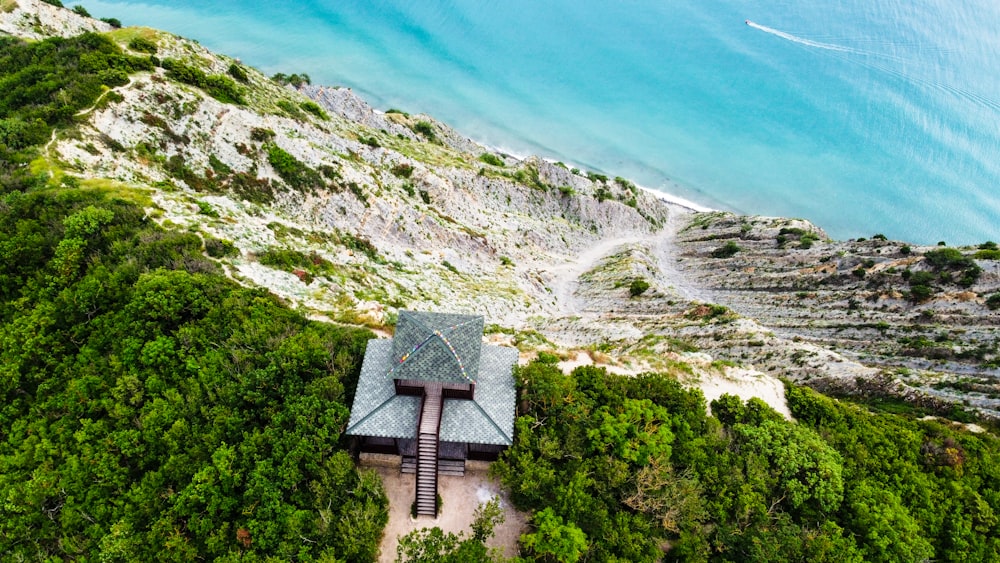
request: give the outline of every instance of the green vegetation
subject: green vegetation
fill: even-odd
[[[83,5],[75,5],[70,9],[75,13],[81,16],[89,18],[93,16],[89,13]]]
[[[636,297],[642,294],[649,289],[650,285],[649,282],[643,279],[639,278],[632,281],[629,286],[629,292],[632,297]]]
[[[412,127],[413,131],[423,136],[430,141],[435,141],[436,137],[433,125],[427,121],[417,121]]]
[[[216,238],[210,236],[206,236],[204,241],[206,253],[213,258],[219,258],[239,256],[240,252],[231,241]]]
[[[1000,442],[990,434],[977,435],[954,429],[946,423],[868,412],[864,408],[826,398],[806,388],[790,387],[787,391],[790,410],[799,423],[788,422],[757,398],[744,402],[727,394],[711,404],[715,417],[706,416],[703,396],[666,376],[647,374],[636,377],[613,376],[596,367],[582,367],[565,377],[556,366],[533,362],[518,372],[525,407],[516,421],[515,444],[494,467],[519,507],[533,511],[530,531],[522,537],[522,551],[544,560],[629,561],[877,561],[985,561],[1000,558]]]
[[[973,285],[980,275],[982,270],[971,257],[966,256],[956,249],[952,248],[942,248],[926,252],[923,257],[945,283],[954,273],[960,276],[956,282],[961,287],[969,287]]]
[[[117,29],[121,29],[122,25],[121,21],[117,18],[111,17],[104,17],[99,20],[109,24],[112,28]]]
[[[1000,260],[1000,250],[994,249],[982,249],[977,251],[973,254],[973,258],[980,260]]]
[[[75,113],[92,105],[106,88],[127,84],[129,73],[154,68],[148,59],[125,55],[110,39],[97,34],[89,33],[69,39],[55,38],[29,43],[8,37],[0,37],[0,193],[42,184],[46,179],[33,175],[28,164],[38,155],[34,147],[47,141],[53,129],[71,124]]]
[[[277,73],[271,77],[272,80],[282,85],[290,85],[296,88],[300,88],[303,85],[311,84],[311,79],[308,74],[303,73],[287,75],[283,73]]]
[[[324,187],[325,183],[319,172],[309,167],[284,150],[274,143],[266,143],[265,148],[268,155],[268,161],[282,179],[291,187],[297,191],[314,193],[317,189]]]
[[[235,83],[229,76],[221,75],[208,75],[200,69],[177,59],[164,59],[162,63],[163,68],[167,69],[167,76],[174,80],[200,88],[214,98],[221,102],[239,105],[245,105],[244,93],[242,88]]]
[[[197,235],[164,231],[145,219],[142,207],[89,190],[45,190],[29,193],[11,192],[0,200],[0,429],[0,551],[10,560],[78,560],[189,561],[203,559],[374,561],[387,513],[387,500],[376,475],[357,472],[340,439],[369,332],[307,321],[264,291],[243,288],[223,277],[202,252]]]
[[[464,533],[455,534],[450,532],[446,533],[438,527],[418,529],[401,537],[397,549],[397,561],[412,563],[463,563],[488,561],[500,558],[499,554],[494,554],[485,545],[485,541],[494,535],[494,528],[504,521],[504,515],[498,499],[495,498],[476,509],[471,527],[472,533],[468,538]]]
[[[238,81],[245,84],[249,82],[249,77],[245,69],[240,65],[234,62],[229,67],[227,73],[232,77]]]
[[[548,191],[552,188],[541,179],[539,169],[535,164],[525,164],[524,166],[513,173],[512,178],[516,181],[531,188],[544,192]]]
[[[393,166],[391,170],[392,174],[400,178],[411,178],[414,168],[411,164],[407,163],[398,163]]]
[[[724,245],[713,250],[710,254],[713,258],[727,258],[731,257],[742,250],[735,241],[727,241]]]
[[[157,45],[152,41],[140,36],[136,36],[129,42],[128,47],[133,50],[150,54],[156,54],[158,50]]]
[[[493,166],[500,167],[504,167],[505,165],[504,161],[499,157],[491,153],[483,153],[478,157],[480,161]]]
[[[800,249],[810,249],[814,242],[819,241],[819,236],[813,232],[797,227],[784,227],[780,229],[776,239],[779,247],[783,248],[786,243],[789,239],[794,238],[798,240]],[[865,239],[857,239],[860,241]]]
[[[300,103],[300,107],[304,110],[318,118],[325,121],[329,120],[329,116],[319,105],[314,102],[310,101],[305,101]]]
[[[991,310],[995,310],[1000,309],[1000,293],[995,293],[986,298],[985,305]]]

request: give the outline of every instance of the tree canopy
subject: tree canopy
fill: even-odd
[[[25,194],[13,191],[0,202],[0,441],[0,552],[25,559],[190,560],[200,558],[374,561],[387,513],[387,500],[377,475],[357,472],[340,440],[368,332],[309,322],[264,291],[243,288],[224,278],[202,252],[197,235],[164,231],[147,221],[141,208],[122,200],[83,190],[46,190]]]
[[[567,377],[554,365],[536,362],[519,370],[524,410],[516,421],[515,443],[494,467],[519,507],[534,512],[530,531],[522,537],[522,553],[539,560],[634,561],[891,561],[1000,561],[1000,546],[997,511],[1000,506],[1000,445],[992,435],[970,433],[944,421],[911,419],[896,415],[872,413],[857,405],[828,398],[807,388],[788,386],[788,404],[797,422],[786,420],[758,398],[746,402],[727,394],[710,405],[717,417],[707,416],[703,396],[666,375],[616,376],[594,367],[581,367]]]

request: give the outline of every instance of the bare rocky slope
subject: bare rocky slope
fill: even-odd
[[[137,36],[154,44],[164,67],[172,61],[237,81],[244,104],[222,102],[197,87],[176,81],[164,68],[134,75],[129,84],[107,92],[92,109],[80,113],[78,127],[58,132],[32,167],[50,176],[50,184],[108,189],[144,203],[150,217],[166,227],[200,234],[207,252],[238,282],[265,287],[315,318],[390,330],[399,309],[476,312],[486,316],[491,339],[517,345],[527,357],[540,350],[556,351],[570,364],[595,362],[621,372],[661,369],[700,384],[710,398],[726,391],[762,395],[781,409],[779,376],[839,392],[887,394],[941,409],[961,401],[989,416],[1000,412],[997,381],[999,312],[988,309],[986,300],[1000,289],[998,262],[988,249],[964,248],[939,258],[940,247],[919,247],[882,239],[835,242],[807,221],[696,212],[663,200],[623,179],[583,172],[537,158],[517,159],[480,145],[427,116],[375,110],[347,88],[285,87],[235,60],[209,52],[194,42],[147,28],[117,29],[35,0],[3,0],[0,31],[28,38],[96,31],[108,34],[126,51]]]

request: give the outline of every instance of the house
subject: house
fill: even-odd
[[[392,340],[372,339],[368,343],[346,434],[359,437],[361,451],[400,456],[401,471],[416,473],[416,514],[437,516],[437,479],[439,474],[464,474],[466,460],[495,460],[501,451],[512,444],[515,413],[515,392],[513,369],[518,357],[517,349],[483,344],[484,321],[482,316],[400,311]]]

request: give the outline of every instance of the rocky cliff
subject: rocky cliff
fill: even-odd
[[[94,107],[79,113],[76,127],[57,131],[33,166],[54,185],[110,189],[145,203],[149,216],[165,227],[198,233],[210,255],[236,280],[266,288],[317,318],[390,330],[400,308],[485,314],[492,338],[517,345],[528,355],[540,350],[557,351],[567,363],[596,362],[618,371],[665,370],[700,383],[709,395],[733,390],[781,400],[777,375],[835,391],[902,397],[945,412],[956,401],[991,415],[998,413],[998,314],[986,301],[1000,289],[997,256],[986,249],[923,248],[883,239],[834,242],[807,221],[696,212],[667,202],[623,179],[575,170],[534,157],[521,160],[480,145],[427,116],[375,110],[348,89],[283,86],[235,60],[168,33],[142,28],[118,29],[33,0],[5,0],[0,11],[0,31],[30,39],[91,31],[104,32],[128,52],[153,44],[158,68],[132,75],[129,84],[107,91]],[[206,84],[232,83],[240,99],[214,94]],[[209,81],[179,79],[192,67]]]

